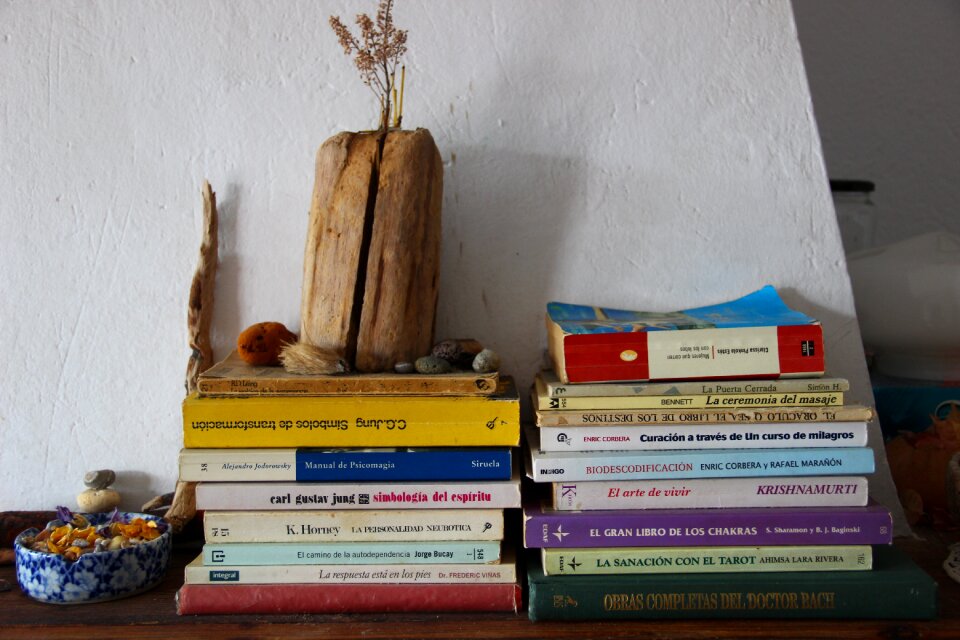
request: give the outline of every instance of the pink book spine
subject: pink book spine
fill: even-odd
[[[553,482],[553,507],[563,511],[582,510],[633,509],[669,509],[743,507],[770,507],[865,506],[868,502],[868,480],[862,476],[821,476],[817,477],[777,477],[665,480]]]

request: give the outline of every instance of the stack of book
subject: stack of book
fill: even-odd
[[[936,610],[936,584],[893,547],[890,511],[868,501],[867,474],[874,472],[874,456],[866,441],[870,408],[844,403],[847,380],[823,377],[823,339],[819,323],[786,307],[771,287],[730,303],[670,314],[652,314],[551,303],[548,307],[548,338],[554,370],[538,374],[532,394],[538,427],[526,429],[528,475],[546,489],[546,498],[524,506],[524,546],[540,551],[529,556],[530,619],[713,617],[932,617]]]
[[[520,507],[520,480],[512,456],[520,438],[518,394],[511,378],[494,374],[459,373],[439,376],[380,374],[309,377],[288,374],[279,367],[250,367],[234,354],[200,376],[197,393],[183,402],[184,446],[180,456],[180,480],[196,483],[197,510],[203,512],[204,546],[201,555],[188,565],[177,599],[180,614],[247,613],[334,613],[409,611],[517,611],[520,599],[515,550],[504,539],[504,510]]]

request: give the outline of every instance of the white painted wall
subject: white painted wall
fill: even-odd
[[[956,179],[960,163],[960,79],[960,4],[954,0],[923,0],[915,3],[896,0],[794,0],[793,4],[829,175],[833,177],[874,180],[875,245],[883,245],[924,233],[941,230],[960,235],[960,180]]]
[[[255,321],[278,320],[297,327],[303,242],[317,145],[338,130],[370,127],[376,114],[371,99],[326,25],[328,15],[373,11],[373,2],[143,1],[77,1],[0,4],[0,287],[7,301],[0,312],[4,359],[0,365],[0,505],[5,509],[73,504],[85,469],[113,467],[129,509],[173,487],[181,438],[179,410],[186,359],[185,301],[200,239],[200,182],[209,177],[221,204],[221,251],[214,326],[216,352],[225,355],[240,330]],[[789,2],[630,1],[595,3],[508,0],[399,2],[396,23],[410,30],[405,125],[430,128],[445,159],[444,246],[438,337],[473,336],[503,353],[506,368],[526,387],[541,361],[544,304],[551,299],[664,310],[721,302],[770,283],[779,286],[789,303],[825,321],[830,373],[851,377],[858,401],[870,398],[848,280]],[[874,492],[893,505],[890,477],[880,474]]]

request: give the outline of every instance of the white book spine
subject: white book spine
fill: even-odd
[[[408,584],[425,583],[458,584],[513,583],[517,581],[516,565],[514,561],[500,565],[446,564],[404,565],[390,564],[368,566],[358,565],[332,565],[320,566],[298,565],[230,566],[205,566],[200,556],[185,567],[185,584],[300,584],[305,583],[338,584],[345,583],[358,584],[371,583]]]
[[[209,449],[184,449],[179,454],[179,478],[183,481],[242,481],[254,478],[259,481],[296,481],[296,449],[288,448],[270,449],[266,448],[250,449],[213,450]]]
[[[555,482],[552,486],[553,508],[562,511],[585,510],[718,508],[732,507],[778,507],[865,506],[868,501],[868,480],[862,476],[823,476],[819,477],[776,477],[672,480]]]
[[[872,449],[866,447],[766,448],[660,450],[575,451],[545,452],[540,450],[540,433],[529,426],[525,432],[528,445],[528,476],[536,482],[623,480],[653,480],[674,479],[789,476],[862,475],[874,472],[876,463]]]
[[[328,511],[206,511],[204,515],[204,535],[207,542],[241,543],[246,542],[324,542],[345,541],[368,542],[395,541],[421,541],[502,540],[504,533],[503,511],[499,509],[432,509],[428,510]]]
[[[242,482],[198,483],[196,491],[196,509],[201,510],[357,510],[410,509],[516,508],[521,506],[519,477],[508,481],[408,482],[378,483],[308,483],[286,482]]]
[[[547,452],[568,451],[586,451],[761,448],[862,447],[867,445],[868,431],[866,422],[817,422],[813,423],[783,423],[695,425],[611,426],[585,427],[540,427],[540,449]]]

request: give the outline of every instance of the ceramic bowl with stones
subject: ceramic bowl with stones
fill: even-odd
[[[157,585],[165,574],[169,564],[172,545],[170,528],[158,517],[140,513],[120,512],[119,519],[126,524],[138,517],[148,521],[153,520],[163,524],[165,530],[158,538],[120,549],[86,553],[71,562],[60,555],[30,549],[24,541],[41,533],[36,528],[20,533],[14,542],[17,580],[22,590],[29,596],[43,602],[59,604],[77,604],[119,599],[145,591]],[[112,513],[83,514],[93,526],[108,525]]]

